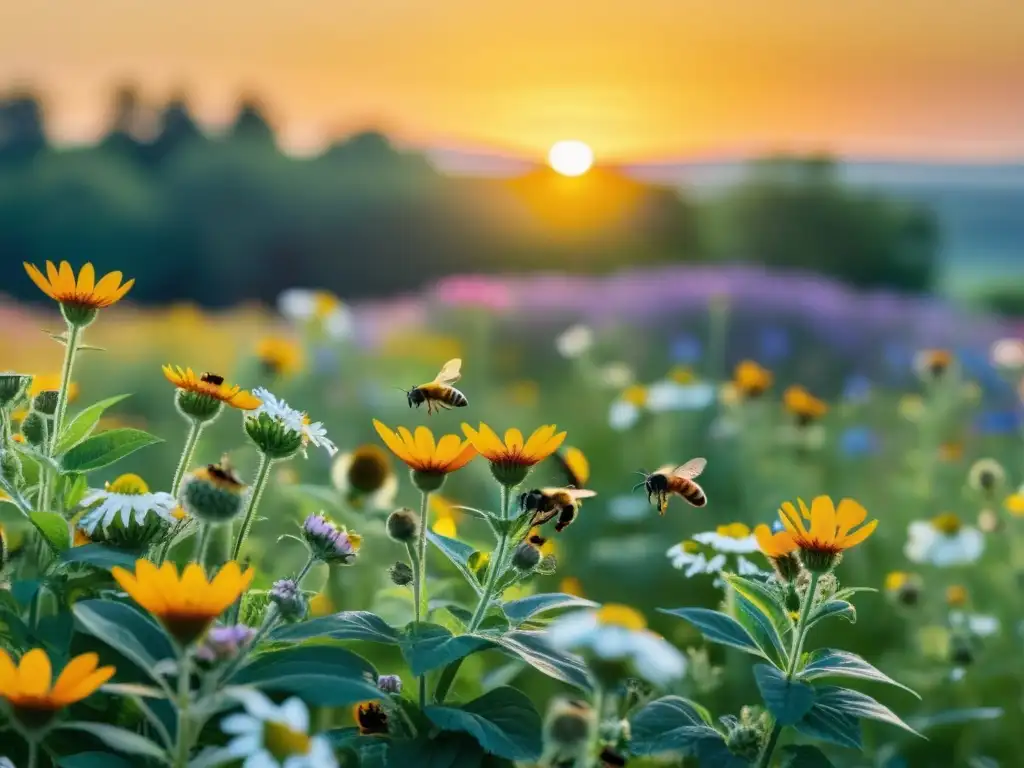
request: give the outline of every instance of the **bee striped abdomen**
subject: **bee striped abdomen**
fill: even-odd
[[[696,483],[685,478],[673,477],[671,490],[680,496],[690,504],[696,507],[704,507],[707,503],[707,498],[702,488]]]
[[[448,405],[455,407],[464,407],[468,405],[468,400],[462,392],[450,386],[447,390],[445,400]]]

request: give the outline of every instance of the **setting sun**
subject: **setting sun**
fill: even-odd
[[[567,140],[555,143],[551,148],[548,155],[548,159],[551,166],[556,172],[566,176],[580,176],[590,169],[594,161],[594,155],[592,149],[583,142],[575,140]]]

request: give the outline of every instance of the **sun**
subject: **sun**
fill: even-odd
[[[582,175],[590,169],[594,161],[594,155],[592,150],[586,143],[576,140],[563,140],[555,143],[548,152],[548,162],[555,171],[565,176],[573,177]]]

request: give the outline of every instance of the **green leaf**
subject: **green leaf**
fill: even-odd
[[[469,562],[475,551],[475,548],[460,541],[437,534],[432,531],[427,531],[427,539],[443,553],[448,560],[452,562],[471,586],[476,590],[478,594],[482,592],[482,587],[470,567]]]
[[[766,654],[762,651],[746,629],[734,619],[723,613],[703,608],[682,608],[678,609],[657,609],[662,613],[682,618],[697,627],[706,639],[712,642],[736,648],[756,656],[769,660]]]
[[[640,756],[655,755],[668,752],[676,752],[692,756],[697,754],[701,742],[709,740],[723,741],[721,734],[710,725],[711,719],[706,710],[699,704],[677,696],[667,696],[650,702],[631,717],[630,721],[632,736],[630,747],[633,754]]]
[[[57,726],[61,730],[82,731],[97,739],[118,752],[144,756],[167,764],[167,760],[164,750],[156,743],[131,731],[106,724],[97,722],[71,722]]]
[[[858,719],[835,709],[816,702],[800,722],[794,725],[795,730],[803,735],[822,740],[841,746],[858,750],[862,750],[862,737],[860,723]]]
[[[838,600],[832,599],[820,605],[813,610],[808,618],[807,625],[808,629],[824,619],[835,617],[843,618],[851,623],[856,623],[856,608],[850,603],[843,600]]]
[[[781,758],[781,768],[834,768],[833,764],[820,749],[812,745],[787,745],[780,750]]]
[[[784,602],[778,594],[762,583],[732,573],[724,573],[723,577],[738,595],[742,597],[762,615],[767,619],[774,630],[773,645],[781,649],[785,646],[784,640],[793,629],[793,622]]]
[[[66,510],[70,510],[78,506],[88,490],[88,483],[85,475],[76,473],[70,473],[60,477],[58,481],[61,485],[62,508]]]
[[[511,687],[502,687],[493,690],[459,707],[429,706],[423,711],[433,723],[444,730],[465,732],[474,737],[485,751],[512,760],[536,760],[542,752],[541,732],[542,722],[532,703],[526,695]]]
[[[367,611],[347,611],[277,628],[270,635],[270,639],[275,641],[298,642],[316,638],[328,638],[336,640],[359,640],[394,645],[399,642],[401,633],[375,614]]]
[[[87,407],[77,414],[72,421],[65,426],[58,442],[56,452],[59,455],[63,454],[73,447],[77,445],[89,436],[95,428],[105,411],[130,396],[130,394],[121,394],[102,400]]]
[[[890,724],[899,727],[916,736],[922,736],[902,720],[891,710],[869,696],[858,691],[834,686],[824,686],[817,689],[816,703],[856,718],[869,719]]]
[[[562,593],[544,593],[504,603],[502,607],[510,622],[514,624],[519,624],[541,613],[561,608],[580,607],[594,607],[596,603],[579,597]]]
[[[928,729],[953,725],[958,725],[972,722],[997,719],[1003,716],[1004,710],[998,707],[982,707],[978,708],[965,708],[941,711],[936,713],[909,718],[910,725],[920,732]]]
[[[467,566],[477,582],[483,584],[486,580],[486,576],[487,570],[490,564],[490,552],[478,551],[473,552],[470,556],[467,562]]]
[[[778,666],[783,667],[788,663],[788,651],[769,617],[767,616],[741,594],[734,594],[735,619],[751,634],[757,644]]]
[[[490,640],[477,635],[465,635],[453,636],[451,632],[439,625],[422,622],[418,624],[410,624],[405,633],[399,640],[402,653],[409,664],[413,674],[419,676],[476,652],[494,646]]]
[[[254,659],[236,672],[228,681],[232,685],[249,685],[263,690],[295,694],[311,705],[332,707],[349,705],[360,701],[380,699],[381,695],[376,685],[376,671],[370,663],[353,652],[336,645],[309,645],[286,648],[258,654]]]
[[[94,599],[76,602],[71,609],[81,630],[96,637],[118,652],[155,680],[162,682],[155,671],[156,664],[161,660],[175,657],[171,642],[162,629],[137,610],[125,604],[109,600]]]
[[[548,676],[588,692],[593,690],[594,685],[586,665],[580,657],[554,649],[548,643],[543,632],[515,630],[504,634],[495,636],[490,639],[502,649],[524,661],[535,669]]]
[[[61,467],[64,472],[90,472],[110,465],[144,447],[163,441],[143,430],[128,428],[111,430],[89,437],[68,451],[61,459]]]
[[[799,722],[815,703],[815,689],[807,683],[795,680],[787,680],[784,674],[774,666],[758,663],[754,668],[755,679],[765,704],[778,723],[785,726]]]
[[[35,511],[30,514],[30,520],[56,551],[61,552],[69,548],[71,543],[71,537],[69,523],[60,515],[54,512],[44,511]]]
[[[919,695],[908,687],[894,680],[857,655],[846,651],[834,649],[820,649],[813,652],[798,675],[800,679],[808,681],[824,678],[843,677],[875,681],[899,687],[920,699]]]
[[[66,563],[81,563],[86,564],[109,571],[114,567],[121,567],[133,571],[135,562],[139,555],[100,544],[91,543],[65,550],[61,555],[61,562]]]
[[[136,768],[133,763],[113,753],[101,752],[85,752],[60,758],[56,764],[61,768]]]
[[[391,766],[415,766],[415,768],[480,768],[484,755],[483,749],[477,741],[466,733],[450,732],[440,732],[435,738],[421,737],[411,741],[391,741],[389,748],[387,758],[384,764]],[[428,722],[428,728],[434,727]],[[365,759],[361,766],[366,765]]]

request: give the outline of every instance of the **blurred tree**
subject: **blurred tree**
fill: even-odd
[[[37,97],[29,91],[18,91],[0,100],[0,169],[8,169],[21,168],[33,160],[47,146],[42,109]]]
[[[760,262],[769,266],[813,271],[828,274],[863,288],[885,287],[918,292],[930,288],[935,276],[939,242],[938,226],[933,214],[919,207],[894,201],[879,195],[852,190],[840,183],[834,161],[821,157],[804,158],[769,158],[753,164],[749,178],[711,205],[716,222],[715,252],[719,258]]]
[[[145,119],[143,106],[135,86],[127,84],[120,87],[116,92],[114,98],[110,128],[107,134],[100,140],[100,147],[112,155],[119,155],[131,163],[137,163],[142,160],[143,146],[140,140],[140,133],[143,129]]]
[[[144,157],[145,162],[154,168],[163,166],[180,151],[186,147],[205,138],[191,114],[185,97],[177,93],[166,105],[157,119],[157,132],[153,141],[145,148]]]
[[[246,96],[241,101],[233,124],[228,135],[230,139],[257,142],[274,147],[276,143],[274,131],[264,114],[261,106],[258,100],[250,96]]]

